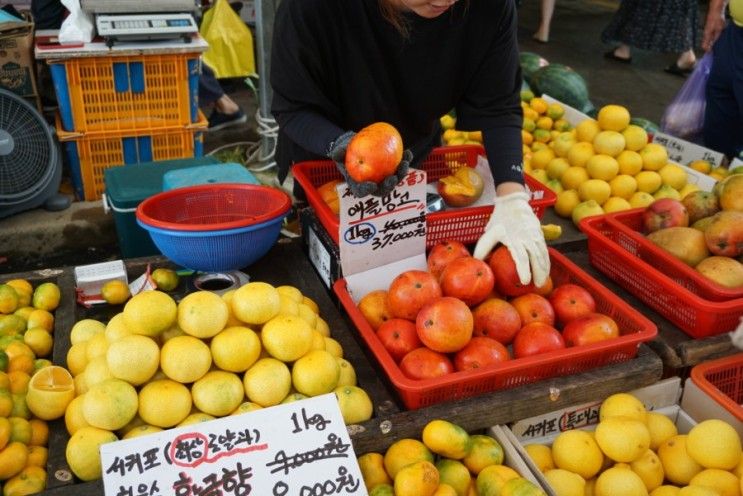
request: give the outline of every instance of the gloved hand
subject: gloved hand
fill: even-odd
[[[370,195],[381,197],[386,195],[392,191],[399,181],[400,181],[407,175],[410,163],[413,157],[412,152],[405,150],[401,161],[394,174],[387,177],[378,184],[370,181],[358,182],[354,180],[349,176],[345,166],[345,158],[347,146],[356,133],[352,131],[348,131],[337,138],[331,145],[328,155],[335,163],[352,193],[356,197],[362,197]]]
[[[474,252],[474,257],[483,260],[499,242],[507,247],[514,262],[521,284],[526,285],[531,281],[538,287],[545,283],[550,272],[550,259],[539,221],[528,202],[530,197],[527,192],[516,192],[495,198],[493,211],[483,234],[477,242]]]

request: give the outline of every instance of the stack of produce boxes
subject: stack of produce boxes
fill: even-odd
[[[60,111],[56,123],[57,134],[66,151],[77,198],[89,201],[100,199],[105,188],[103,171],[109,167],[170,159],[197,157],[203,154],[203,132],[208,123],[198,108],[198,83],[200,71],[199,52],[124,56],[98,56],[49,61]]]

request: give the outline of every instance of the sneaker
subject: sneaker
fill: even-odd
[[[241,110],[231,114],[224,114],[213,110],[208,120],[208,131],[214,131],[226,128],[232,126],[244,123],[247,121],[247,115]]]

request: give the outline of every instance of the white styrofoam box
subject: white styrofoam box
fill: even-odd
[[[540,481],[532,467],[528,464],[522,454],[516,448],[507,436],[508,427],[497,425],[488,429],[488,435],[496,439],[502,447],[504,452],[504,457],[503,464],[513,469],[526,479],[545,490],[544,484]],[[548,496],[555,496],[554,493],[548,493]]]
[[[743,160],[740,160],[742,159],[735,157],[731,162],[728,167],[730,171],[731,170],[735,169],[737,167],[743,166]]]
[[[735,428],[741,438],[743,438],[743,423],[725,407],[698,386],[691,377],[685,380],[683,394],[681,401],[681,408],[686,412],[697,422],[709,419],[719,419],[725,421]]]
[[[565,113],[563,118],[573,126],[576,126],[583,121],[589,119],[593,120],[590,116],[552,97],[547,94],[543,94],[541,97],[548,103],[558,103],[565,109]]]

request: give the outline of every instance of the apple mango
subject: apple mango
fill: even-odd
[[[477,201],[482,194],[484,187],[484,183],[480,174],[475,169],[465,166],[456,170],[453,174],[440,178],[437,184],[437,191],[447,205],[451,207],[465,207],[471,205]]]

